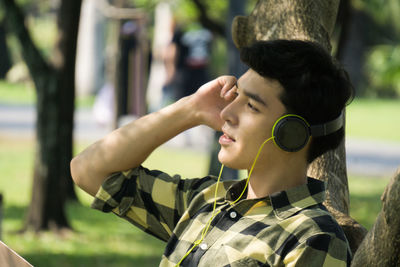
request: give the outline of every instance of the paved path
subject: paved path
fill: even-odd
[[[400,143],[372,140],[363,140],[350,138],[346,138],[346,156],[347,166],[349,173],[377,177],[392,177],[396,171],[400,166]]]
[[[379,177],[391,177],[400,165],[400,143],[387,142],[383,141],[362,140],[349,138],[346,141],[346,158],[349,173],[366,176]],[[35,111],[33,106],[27,105],[14,105],[0,104],[0,138],[12,137],[13,138],[34,138],[34,133]],[[77,109],[75,117],[75,139],[79,141],[92,142],[107,134],[110,130],[97,124],[94,120],[91,109],[87,108]],[[200,128],[191,131],[172,140],[166,145],[175,146],[189,146],[195,149],[199,149],[207,147],[207,142],[212,136],[212,132],[204,128]]]

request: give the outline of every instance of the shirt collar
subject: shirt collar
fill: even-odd
[[[272,194],[257,201],[262,200],[271,205],[277,218],[282,219],[288,218],[298,211],[314,205],[321,204],[325,199],[325,182],[312,178],[308,178],[307,183],[290,189]],[[228,190],[226,196],[226,200],[234,201],[241,194],[246,183],[246,180],[242,180],[232,185]],[[246,196],[246,192],[242,195]],[[252,200],[244,200],[248,202]]]

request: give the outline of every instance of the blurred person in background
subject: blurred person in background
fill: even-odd
[[[181,98],[192,94],[203,84],[210,80],[210,76],[208,72],[211,50],[212,35],[210,31],[201,27],[200,24],[192,23],[188,26],[184,27],[173,21],[171,25],[173,34],[170,44],[166,48],[164,52],[164,61],[167,77],[163,89],[163,106],[170,104]]]

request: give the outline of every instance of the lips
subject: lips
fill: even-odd
[[[227,145],[232,143],[236,141],[235,139],[234,139],[226,133],[223,133],[219,139],[219,143],[222,145]]]

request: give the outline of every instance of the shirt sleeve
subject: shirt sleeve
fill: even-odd
[[[175,226],[193,198],[204,189],[216,182],[215,177],[209,176],[204,178],[186,179],[182,179],[179,175],[171,176],[160,171],[147,169],[141,166],[125,172],[116,173],[107,178],[97,193],[91,207],[106,212],[112,212],[125,219],[148,233],[153,235],[162,240],[167,241],[171,235]]]
[[[285,266],[292,267],[308,266],[313,267],[343,267],[350,266],[351,262],[351,254],[347,244],[348,243],[333,235],[325,233],[321,233],[310,237],[304,242],[300,244],[284,258],[284,262]]]

